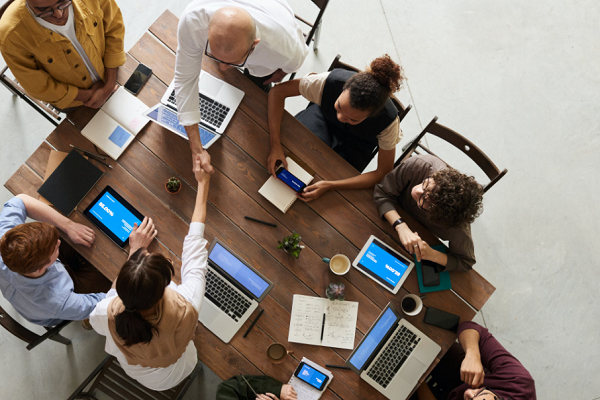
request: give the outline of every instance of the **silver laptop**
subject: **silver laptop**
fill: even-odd
[[[219,240],[215,239],[209,249],[207,278],[204,299],[199,315],[199,321],[224,342],[228,343],[254,311],[270,291],[274,285],[262,275],[243,261],[230,250],[223,245]]]
[[[395,400],[403,400],[407,399],[414,387],[418,384],[419,380],[433,362],[442,348],[407,321],[398,313],[390,302],[347,360],[346,365],[372,386],[388,398]]]
[[[199,79],[199,104],[201,116],[201,125],[219,134],[223,134],[244,96],[244,92],[222,80],[215,77],[202,70]],[[177,109],[174,86],[174,81],[172,81],[167,90],[161,99],[161,103],[177,112]]]

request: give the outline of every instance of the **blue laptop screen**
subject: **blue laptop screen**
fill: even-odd
[[[388,308],[363,340],[348,362],[360,371],[381,342],[386,336],[391,329],[393,329],[398,318],[392,309]]]
[[[374,239],[365,252],[358,263],[360,267],[372,277],[386,286],[393,289],[399,282],[409,266],[408,262],[391,251]]]
[[[187,132],[183,126],[179,124],[177,113],[164,106],[159,106],[147,114],[148,118],[149,118],[159,123],[167,126],[175,130],[179,133],[186,138],[188,138]],[[217,135],[206,130],[199,126],[199,130],[201,142],[203,146],[207,145]]]
[[[116,199],[111,194],[107,192],[98,200],[90,210],[90,213],[109,229],[114,234],[121,240],[123,241],[127,240],[133,228],[134,223],[140,224],[142,221],[133,214]]]
[[[254,295],[258,298],[268,289],[270,283],[263,279],[251,269],[239,260],[239,259],[218,243],[216,243],[209,255],[210,260],[216,264]]]

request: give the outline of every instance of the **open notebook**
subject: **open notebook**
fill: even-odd
[[[148,121],[147,117],[143,116],[143,112],[148,108],[144,103],[128,92],[121,86],[110,98],[82,131],[82,135],[88,139],[113,159],[117,160],[118,158]]]
[[[297,199],[296,192],[289,187],[279,179],[271,176],[263,186],[259,189],[259,193],[272,203],[284,213],[288,210]],[[289,172],[294,175],[304,183],[307,185],[315,178],[303,168],[299,164],[289,157],[286,157]]]

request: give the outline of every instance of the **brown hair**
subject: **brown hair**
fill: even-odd
[[[474,177],[465,175],[455,169],[449,168],[434,173],[431,177],[434,183],[429,190],[426,189],[424,196],[428,206],[427,210],[430,214],[431,220],[436,223],[447,229],[454,228],[473,223],[476,218],[483,212],[483,188],[480,184],[476,182]]]
[[[351,108],[362,110],[370,110],[372,116],[378,113],[382,110],[391,94],[400,90],[405,79],[404,73],[402,67],[396,63],[386,54],[373,60],[367,69],[352,76],[344,85],[344,90],[349,90]]]
[[[129,346],[139,343],[149,343],[156,331],[150,322],[144,319],[140,312],[151,308],[163,297],[166,286],[170,283],[174,270],[170,261],[161,254],[157,253],[149,253],[144,247],[136,251],[124,264],[117,278],[116,290],[126,309],[115,317],[115,326],[117,334],[124,340],[124,345]]]
[[[35,272],[50,262],[50,258],[55,251],[59,237],[58,230],[53,226],[47,223],[41,222],[32,222],[19,225],[7,231],[0,240],[0,254],[5,265],[12,271],[21,275]]]

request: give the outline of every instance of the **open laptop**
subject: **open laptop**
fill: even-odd
[[[226,128],[242,100],[244,96],[244,92],[222,80],[215,77],[202,70],[199,79],[199,93],[201,120],[200,125],[219,134],[223,134]],[[177,112],[174,84],[172,80],[167,90],[161,99],[161,103]]]
[[[207,271],[205,298],[199,314],[199,321],[224,342],[228,343],[254,311],[270,291],[274,285],[256,270],[243,261],[216,238],[210,246],[208,253],[208,273]]]
[[[441,350],[441,347],[407,321],[398,313],[390,302],[347,360],[346,365],[368,383],[388,398],[394,400],[405,400]]]

